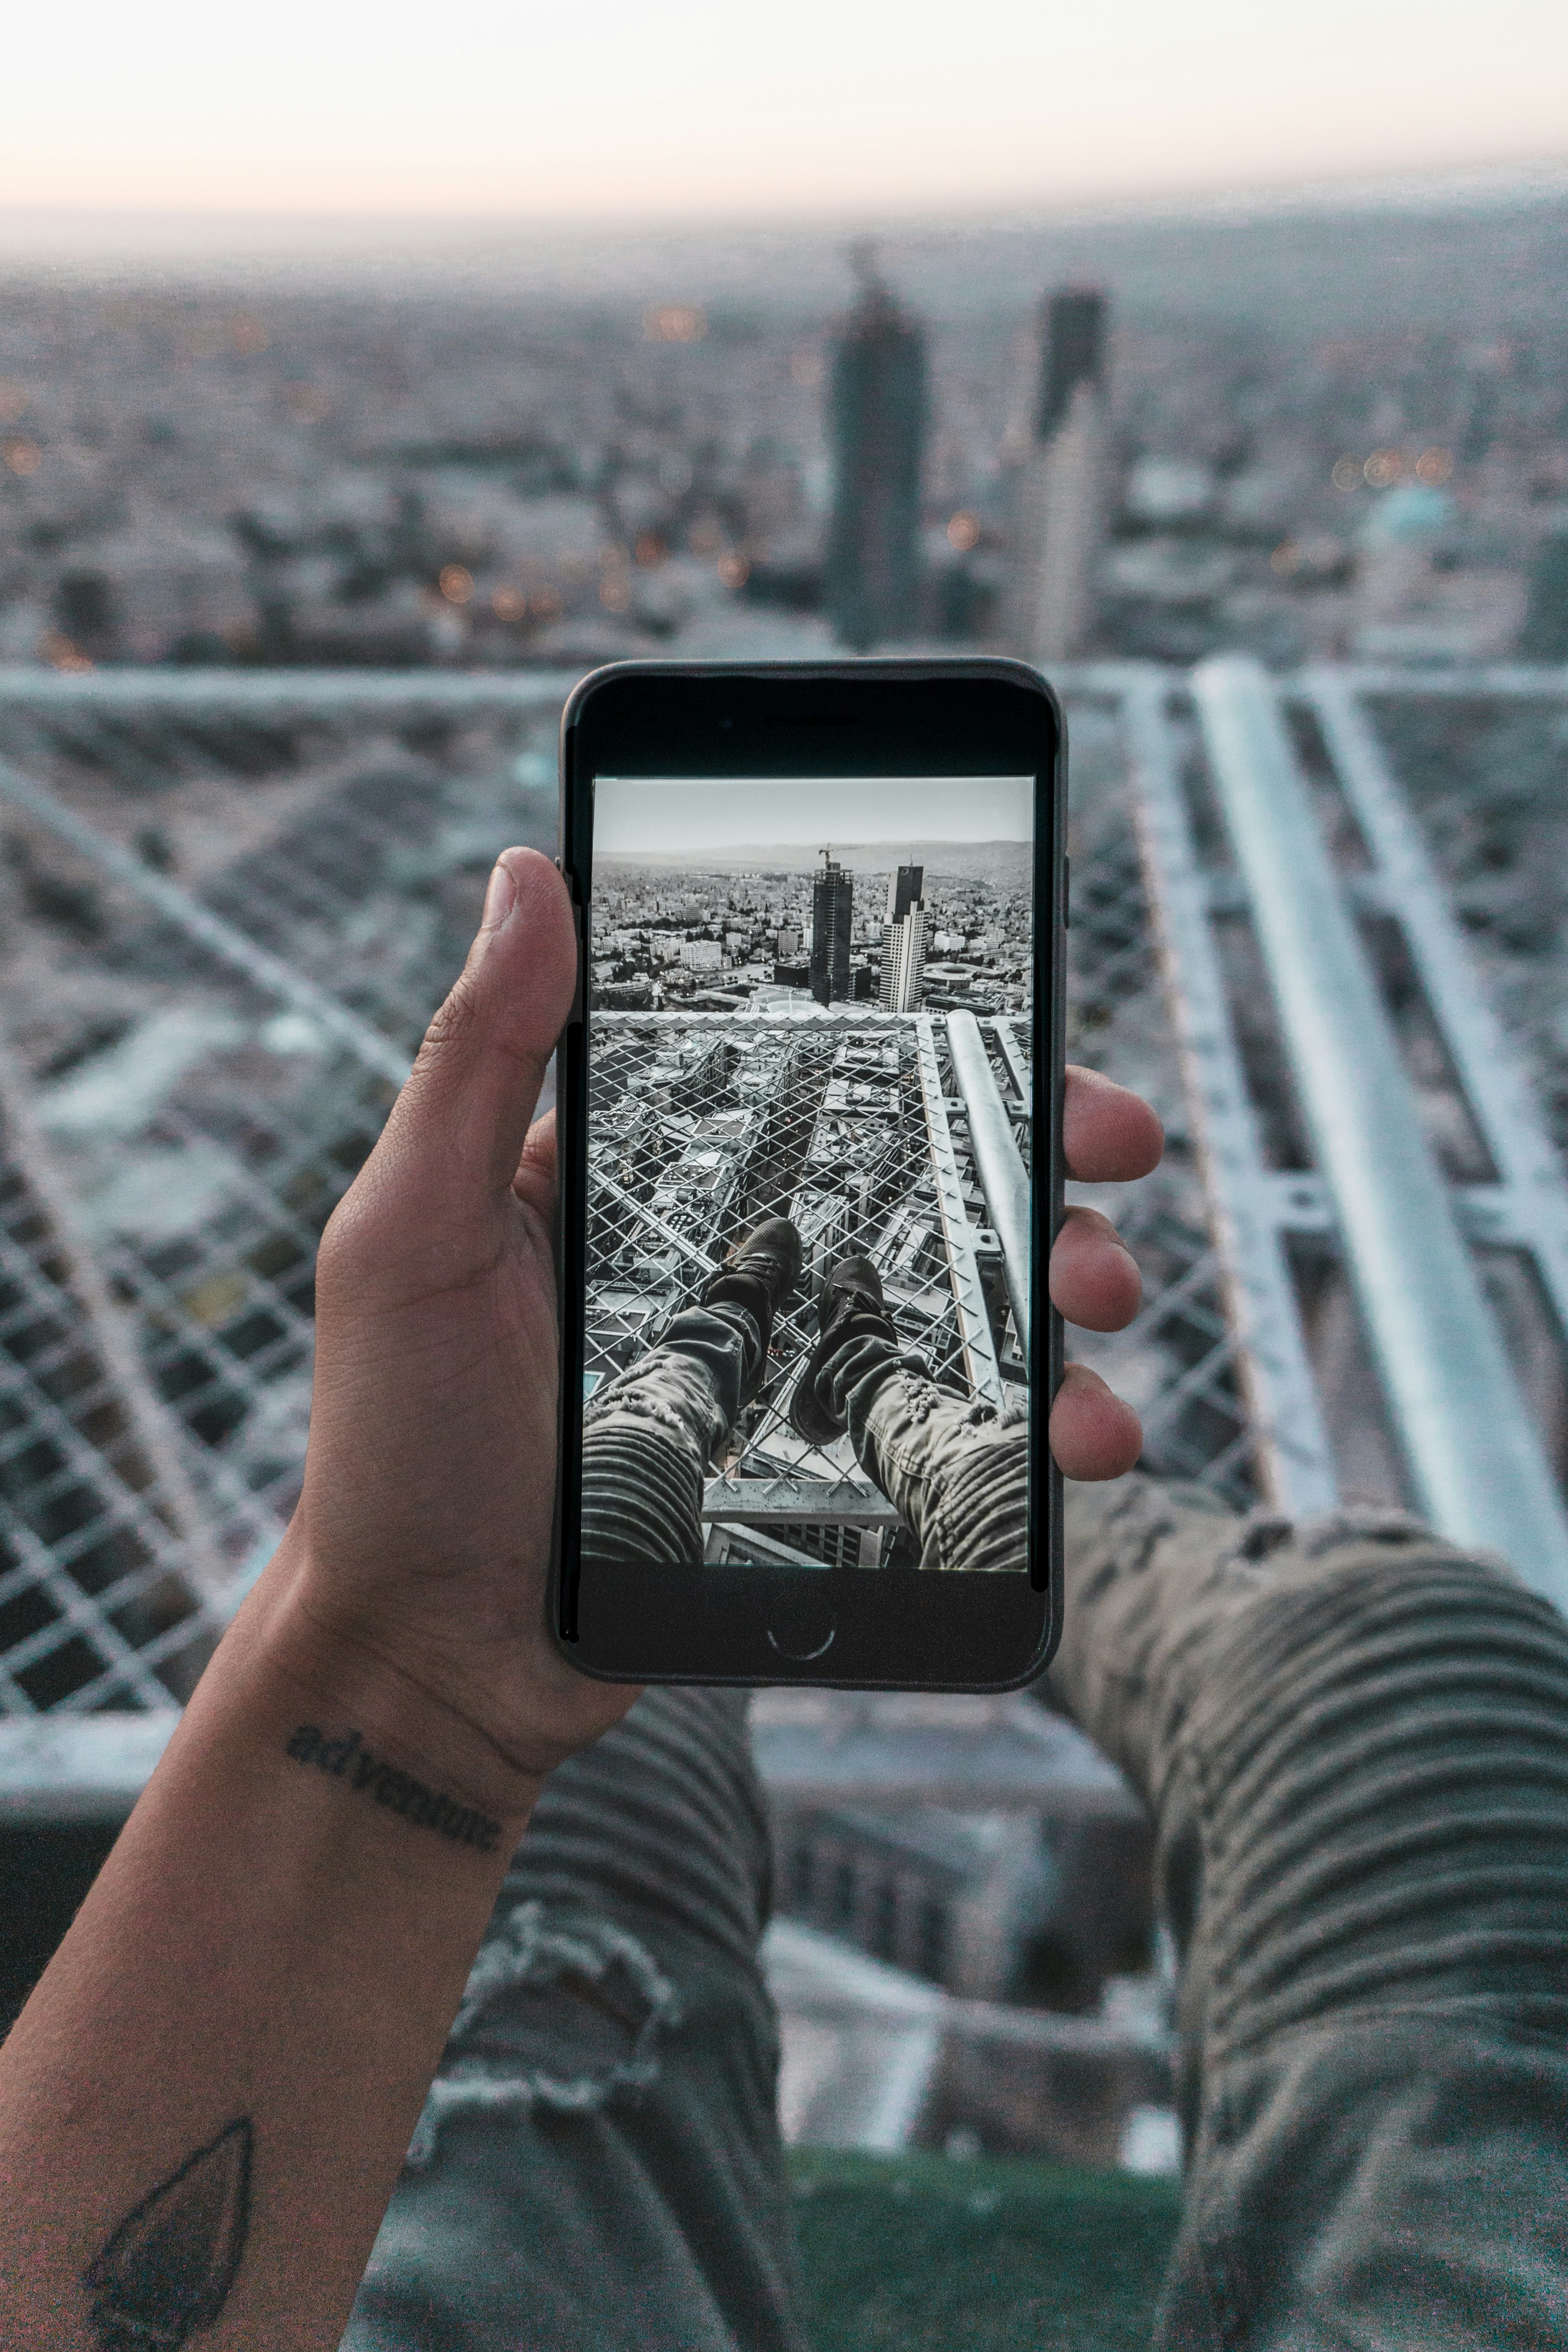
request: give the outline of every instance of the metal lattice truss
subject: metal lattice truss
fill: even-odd
[[[955,1399],[999,1410],[1021,1400],[1025,1364],[1012,1297],[1027,1311],[1027,1227],[1003,1240],[1007,1192],[1028,1190],[1017,1131],[1027,1140],[1028,1058],[1011,1022],[964,1014],[822,1013],[815,1009],[794,1019],[596,1013],[591,1054],[591,1186],[586,1378],[591,1389],[632,1364],[674,1313],[690,1301],[728,1247],[766,1215],[790,1215],[806,1246],[804,1278],[773,1330],[769,1375],[704,1497],[710,1560],[806,1556],[872,1566],[900,1536],[898,1516],[860,1469],[846,1436],[825,1449],[810,1444],[789,1428],[789,1405],[815,1335],[808,1308],[830,1264],[852,1249],[875,1263],[899,1338]],[[974,1128],[986,1118],[1000,1129],[998,1154],[982,1168],[975,1154]]]
[[[566,679],[25,673],[0,676],[0,1703],[5,1713],[160,1706],[183,1696],[294,1506],[308,1430],[315,1248],[329,1213],[371,1147],[423,1026],[462,962],[494,852],[553,827],[553,740]],[[1151,1095],[1171,1138],[1166,1167],[1144,1185],[1096,1190],[1143,1266],[1146,1303],[1128,1333],[1070,1342],[1140,1407],[1151,1468],[1303,1511],[1367,1488],[1451,1517],[1429,1465],[1523,1427],[1535,1462],[1479,1467],[1523,1515],[1506,1532],[1517,1558],[1552,1590],[1568,1440],[1564,1077],[1551,967],[1506,922],[1476,935],[1467,846],[1484,803],[1518,825],[1554,822],[1568,677],[1542,671],[1427,676],[1343,671],[1270,680],[1232,666],[1192,677],[1114,665],[1064,678],[1073,746],[1070,1054]],[[591,1371],[616,1368],[756,1210],[787,1197],[821,1255],[851,1236],[879,1256],[901,1328],[957,1396],[1015,1385],[1020,1298],[996,1119],[1021,1158],[1030,1076],[1019,1030],[852,1012],[825,1020],[728,1022],[750,1045],[703,1077],[700,1019],[601,1018],[598,1076],[614,1097],[603,1131]],[[706,1496],[714,1548],[888,1559],[892,1517],[841,1448],[810,1459],[788,1431],[789,1382],[810,1336],[800,1307],[780,1331],[773,1379]],[[1333,935],[1385,1076],[1404,1174],[1343,1136],[1315,1076],[1288,917],[1307,903],[1340,910]],[[1368,1199],[1398,1221],[1402,1183],[1420,1180],[1424,1217],[1451,1238],[1437,1309],[1457,1299],[1496,1409],[1412,1387],[1395,1313],[1372,1276]],[[1270,902],[1267,821],[1306,808],[1286,907]],[[810,1155],[834,1118],[853,1140],[853,1182],[818,1185]],[[1538,930],[1564,893],[1546,847],[1526,858]],[[1521,816],[1520,744],[1540,772]]]
[[[1071,1333],[1070,1353],[1090,1363],[1138,1409],[1145,1423],[1145,1462],[1161,1475],[1198,1479],[1241,1505],[1259,1493],[1259,1445],[1268,1435],[1249,1407],[1244,1331],[1232,1311],[1222,1209],[1196,1146],[1178,1041],[1181,997],[1168,983],[1186,984],[1166,956],[1147,847],[1145,807],[1151,783],[1180,753],[1164,724],[1150,730],[1134,694],[1142,681],[1118,678],[1115,691],[1069,704],[1073,766],[1068,1056],[1143,1092],[1161,1115],[1168,1139],[1165,1162],[1153,1178],[1124,1188],[1068,1186],[1068,1198],[1106,1209],[1141,1265],[1145,1304],[1132,1327],[1114,1336]],[[1152,774],[1146,758],[1152,736],[1165,767]]]
[[[1252,664],[1228,660],[1178,680],[1148,672],[1112,672],[1135,824],[1184,1076],[1185,1137],[1209,1206],[1239,1394],[1246,1399],[1261,1493],[1297,1513],[1326,1509],[1345,1494],[1413,1505],[1456,1539],[1501,1549],[1538,1588],[1568,1604],[1568,1430],[1563,1385],[1568,1359],[1568,1191],[1529,1029],[1461,930],[1452,894],[1465,877],[1451,852],[1441,874],[1442,814],[1465,790],[1409,794],[1395,763],[1419,713],[1430,742],[1444,705],[1512,744],[1526,712],[1555,748],[1512,799],[1554,809],[1561,799],[1566,677],[1548,671],[1478,672],[1463,677],[1328,670],[1270,680]],[[1568,912],[1560,862],[1536,888],[1534,1002],[1565,992],[1561,936]],[[1478,824],[1488,803],[1486,779],[1471,771],[1469,805]]]
[[[553,736],[562,686],[546,678],[492,702],[440,680],[323,682],[308,677],[209,685],[174,677],[127,707],[50,694],[47,678],[0,702],[5,950],[0,967],[0,1708],[8,1713],[164,1706],[185,1696],[237,1601],[275,1547],[298,1494],[310,1405],[315,1252],[327,1218],[372,1146],[430,1015],[461,966],[496,851],[553,834]]]

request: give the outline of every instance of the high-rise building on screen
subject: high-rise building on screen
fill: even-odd
[[[920,490],[926,403],[926,361],[924,331],[866,266],[861,297],[841,334],[832,365],[830,417],[834,462],[834,500],[824,572],[825,607],[841,640],[859,651],[892,637],[912,635],[918,626]]]
[[[813,922],[810,965],[810,990],[815,1002],[824,1005],[848,999],[851,993],[850,970],[852,914],[852,877],[824,849],[824,868],[813,884]]]
[[[902,1013],[916,1011],[920,1003],[925,961],[925,919],[922,866],[902,866],[890,877],[885,916],[880,1002],[885,1009]]]
[[[1071,289],[1057,291],[1042,306],[1032,437],[1019,478],[1013,635],[1019,653],[1037,665],[1057,661],[1082,651],[1093,621],[1093,572],[1103,532],[1109,431],[1106,390],[1107,298],[1096,289]]]

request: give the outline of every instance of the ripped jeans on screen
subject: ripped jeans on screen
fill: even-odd
[[[732,1429],[761,1364],[761,1332],[756,1318],[740,1303],[687,1307],[672,1319],[660,1343],[594,1394],[584,1414],[582,1543],[585,1556],[663,1565],[701,1560],[703,1480],[716,1449]],[[966,1405],[940,1390],[880,1318],[857,1318],[821,1367],[817,1384],[847,1423],[857,1460],[912,1530],[923,1569],[1020,1570],[1026,1561],[1029,1424],[1021,1410]]]

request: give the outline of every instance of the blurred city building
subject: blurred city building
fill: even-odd
[[[14,277],[0,320],[0,658],[57,667],[149,663],[507,669],[670,652],[718,658],[764,647],[820,656],[836,641],[1030,647],[1019,594],[1034,595],[1044,551],[1042,440],[1068,431],[1076,388],[1099,376],[1104,436],[1097,510],[1085,467],[1062,464],[1068,529],[1052,609],[1079,635],[1082,544],[1096,648],[1184,666],[1228,649],[1278,667],[1350,656],[1439,662],[1530,656],[1529,583],[1568,488],[1567,340],[1549,293],[1564,205],[1546,196],[1520,209],[1340,213],[1333,221],[1103,228],[1025,243],[999,231],[888,244],[907,302],[865,289],[841,338],[823,318],[830,256],[806,292],[780,247],[744,299],[596,300],[587,283],[519,299],[501,283],[408,286],[392,308],[371,289],[108,287]],[[1113,289],[1116,366],[1093,354],[1091,310],[1031,320],[1017,387],[1008,382],[1023,283],[1068,284],[1071,269]],[[1414,487],[1446,493],[1455,509],[1401,599],[1382,509]],[[897,591],[868,622],[862,542]],[[685,268],[678,239],[660,267]]]
[[[899,304],[864,258],[861,295],[839,338],[833,358],[830,399],[834,494],[824,557],[824,608],[842,645],[862,652],[891,638],[909,639],[921,632],[919,554],[923,461],[928,403],[925,331]]]
[[[1543,662],[1568,662],[1568,525],[1560,523],[1544,533],[1531,568],[1528,590],[1528,607],[1518,646],[1526,660]]]
[[[1110,418],[1106,381],[1108,328],[1107,298],[1097,289],[1067,289],[1050,295],[1040,311],[1038,379],[1030,445],[1020,470],[1017,494],[1013,633],[1019,652],[1040,667],[1053,665],[1082,652],[1093,625],[1096,571],[1105,525],[1109,489]]]

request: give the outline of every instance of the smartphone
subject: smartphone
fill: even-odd
[[[558,1055],[560,1440],[552,1617],[563,1654],[588,1674],[612,1679],[925,1690],[1008,1690],[1041,1671],[1060,1620],[1061,1486],[1045,1436],[1063,1344],[1045,1272],[1061,1213],[1065,740],[1061,708],[1037,671],[1007,660],[789,664],[622,663],[582,680],[562,714],[560,861],[579,925],[580,989]]]

